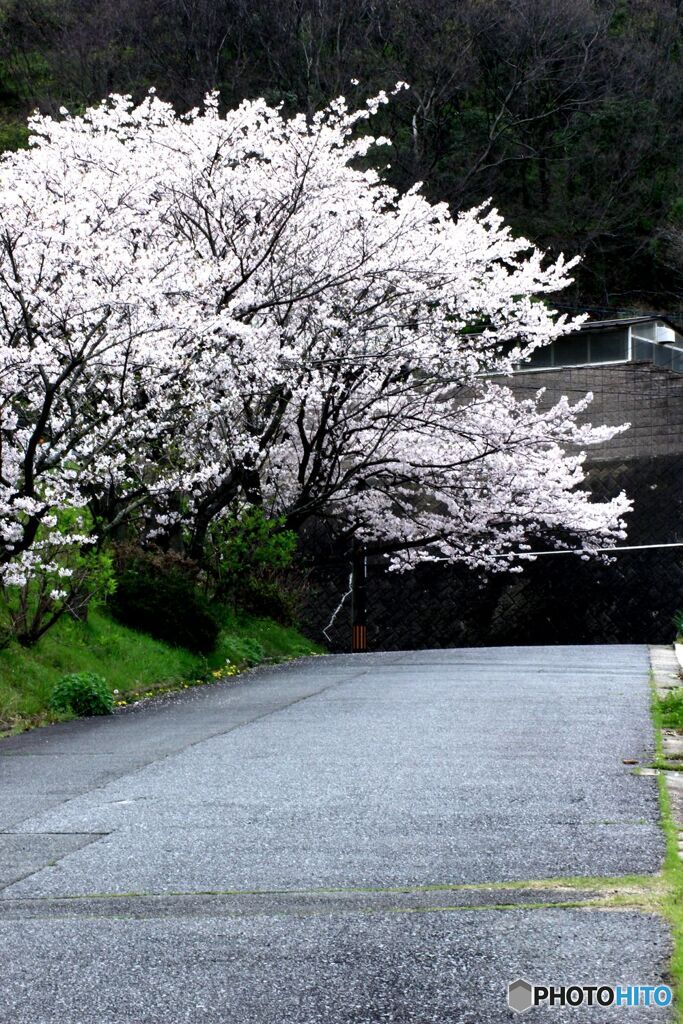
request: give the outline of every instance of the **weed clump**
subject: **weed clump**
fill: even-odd
[[[683,686],[672,691],[659,701],[659,708],[661,715],[661,724],[663,728],[672,729],[683,729]]]
[[[91,672],[82,672],[65,675],[53,688],[50,700],[50,705],[53,710],[59,713],[66,713],[71,712],[79,716],[89,716],[111,714],[113,706],[113,695],[103,677]]]

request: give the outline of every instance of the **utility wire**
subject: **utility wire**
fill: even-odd
[[[544,551],[516,552],[504,553],[500,557],[514,558],[523,557],[528,554],[534,557],[552,555],[568,555],[570,554],[590,556],[597,553],[617,554],[624,551],[637,551],[659,549],[679,548],[683,547],[683,541],[681,542],[674,542],[638,545],[598,548],[589,551],[585,549],[556,549]]]

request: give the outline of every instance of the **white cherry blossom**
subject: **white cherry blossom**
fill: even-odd
[[[17,585],[41,568],[40,540],[59,509],[91,506],[105,531],[136,514],[152,535],[182,523],[194,554],[200,555],[208,525],[238,501],[258,502],[296,528],[318,516],[372,544],[392,548],[397,568],[431,557],[497,567],[509,551],[526,551],[531,537],[575,539],[588,551],[613,544],[622,536],[628,499],[594,502],[584,488],[583,448],[606,441],[616,429],[577,425],[586,402],[542,411],[540,397],[519,402],[504,381],[516,362],[573,326],[541,300],[568,283],[572,262],[549,262],[528,241],[513,236],[496,211],[486,206],[452,217],[445,205],[429,203],[418,185],[400,196],[369,166],[368,155],[389,144],[368,134],[368,121],[388,96],[383,93],[351,112],[342,96],[312,118],[286,116],[260,99],[220,115],[217,95],[182,117],[152,92],[139,107],[117,95],[79,116],[32,117],[30,149],[2,158],[0,172],[0,570],[6,583]]]

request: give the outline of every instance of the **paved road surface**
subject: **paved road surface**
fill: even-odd
[[[507,982],[520,975],[536,982],[655,983],[664,976],[669,948],[668,930],[656,916],[590,908],[590,896],[552,884],[564,876],[614,876],[657,872],[663,856],[655,779],[636,776],[623,760],[651,757],[647,650],[642,646],[474,649],[310,658],[105,718],[67,723],[0,742],[0,1021],[15,1024],[371,1024],[388,1021],[422,1024],[494,1024],[515,1019],[505,1003]],[[667,1010],[555,1010],[534,1010],[520,1021],[669,1021]]]

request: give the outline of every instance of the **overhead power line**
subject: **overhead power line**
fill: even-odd
[[[683,547],[683,541],[679,542],[672,542],[651,544],[598,548],[590,550],[582,549],[555,549],[544,551],[516,552],[504,553],[501,557],[515,558],[524,557],[528,555],[535,557],[550,555],[585,555],[590,556],[596,553],[616,554],[626,551],[636,551],[660,549],[679,548]]]

